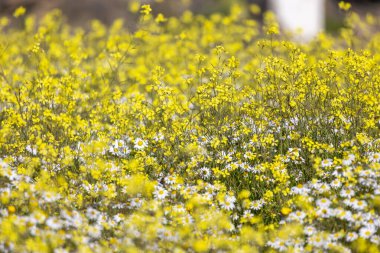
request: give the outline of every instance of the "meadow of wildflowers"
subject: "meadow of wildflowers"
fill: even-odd
[[[263,25],[246,17],[247,13],[237,6],[233,7],[229,16],[214,14],[207,18],[186,12],[178,18],[153,15],[149,6],[143,6],[137,30],[132,32],[125,29],[122,20],[116,20],[110,28],[94,20],[89,30],[67,26],[59,11],[51,12],[38,22],[19,8],[14,15],[23,28],[9,28],[7,18],[0,18],[0,178],[0,252],[313,252],[380,252],[380,32],[380,19],[369,15],[361,18],[347,9],[345,25],[337,35],[322,34],[305,45],[292,41],[289,34],[280,34],[274,15],[266,13]]]

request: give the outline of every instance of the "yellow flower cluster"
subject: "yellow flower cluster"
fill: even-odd
[[[0,252],[311,252],[379,252],[380,244],[380,49],[379,18],[373,17],[363,20],[353,13],[347,13],[346,26],[335,36],[322,33],[310,43],[298,44],[281,32],[273,14],[265,14],[263,27],[253,20],[238,6],[233,7],[230,15],[213,14],[206,18],[186,12],[179,18],[152,15],[150,6],[144,5],[140,11],[142,16],[136,30],[132,32],[125,29],[122,20],[116,20],[110,28],[94,20],[89,30],[67,26],[59,11],[53,11],[37,22],[32,15],[20,19],[23,29],[8,27],[8,21],[1,20],[0,56]],[[17,9],[14,19],[24,14],[25,9]]]

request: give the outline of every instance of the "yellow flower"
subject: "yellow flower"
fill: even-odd
[[[152,10],[150,5],[142,5],[140,11],[141,14],[146,15],[146,16],[150,14]]]
[[[12,205],[10,206],[8,206],[8,211],[11,215],[12,214],[16,212],[16,208]]]
[[[21,6],[19,7],[14,11],[13,16],[17,18],[24,15],[26,12],[26,11],[25,7]]]
[[[289,215],[289,214],[292,210],[291,209],[287,207],[283,207],[281,210],[281,213],[286,216]]]
[[[196,253],[197,252],[204,252],[208,251],[209,248],[208,243],[206,240],[198,240],[194,242],[193,247]]]
[[[339,8],[345,11],[347,11],[351,8],[351,4],[347,2],[341,1],[340,1],[338,5],[339,5]]]
[[[166,22],[167,21],[167,17],[166,19],[163,14],[159,13],[155,19],[155,22],[158,23]]]

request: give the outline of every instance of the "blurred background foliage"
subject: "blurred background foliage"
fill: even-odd
[[[67,18],[68,23],[75,26],[87,27],[91,19],[97,19],[107,25],[111,24],[115,19],[120,18],[124,19],[127,26],[132,29],[138,19],[138,13],[139,7],[143,4],[150,4],[155,13],[162,13],[166,16],[179,16],[185,11],[189,10],[197,14],[208,15],[216,12],[224,14],[228,14],[234,4],[243,5],[246,15],[250,15],[254,18],[259,20],[263,19],[261,14],[254,15],[249,11],[252,5],[258,6],[262,11],[268,10],[270,0],[0,0],[0,16],[11,16],[15,9],[21,5],[27,8],[28,14],[32,13],[39,17],[43,16],[48,11],[56,8],[60,9]],[[326,30],[329,32],[337,31],[342,25],[343,16],[337,6],[338,0],[326,0]],[[374,15],[380,15],[380,0],[351,0],[354,11],[364,16],[368,11]]]

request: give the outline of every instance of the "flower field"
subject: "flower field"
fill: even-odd
[[[309,43],[292,42],[289,34],[280,33],[273,13],[266,13],[263,25],[247,17],[246,11],[234,5],[229,16],[214,14],[209,17],[198,16],[186,11],[180,18],[153,15],[149,6],[142,6],[139,23],[135,31],[128,31],[121,20],[116,20],[110,28],[94,20],[89,30],[67,26],[59,11],[53,11],[39,21],[18,9],[12,19],[18,20],[22,27],[11,28],[6,18],[0,19],[0,163],[0,252],[333,252],[380,253],[380,32],[380,19],[369,15],[361,18],[347,8],[345,25],[337,35],[321,34]],[[257,14],[257,7],[250,10]]]

